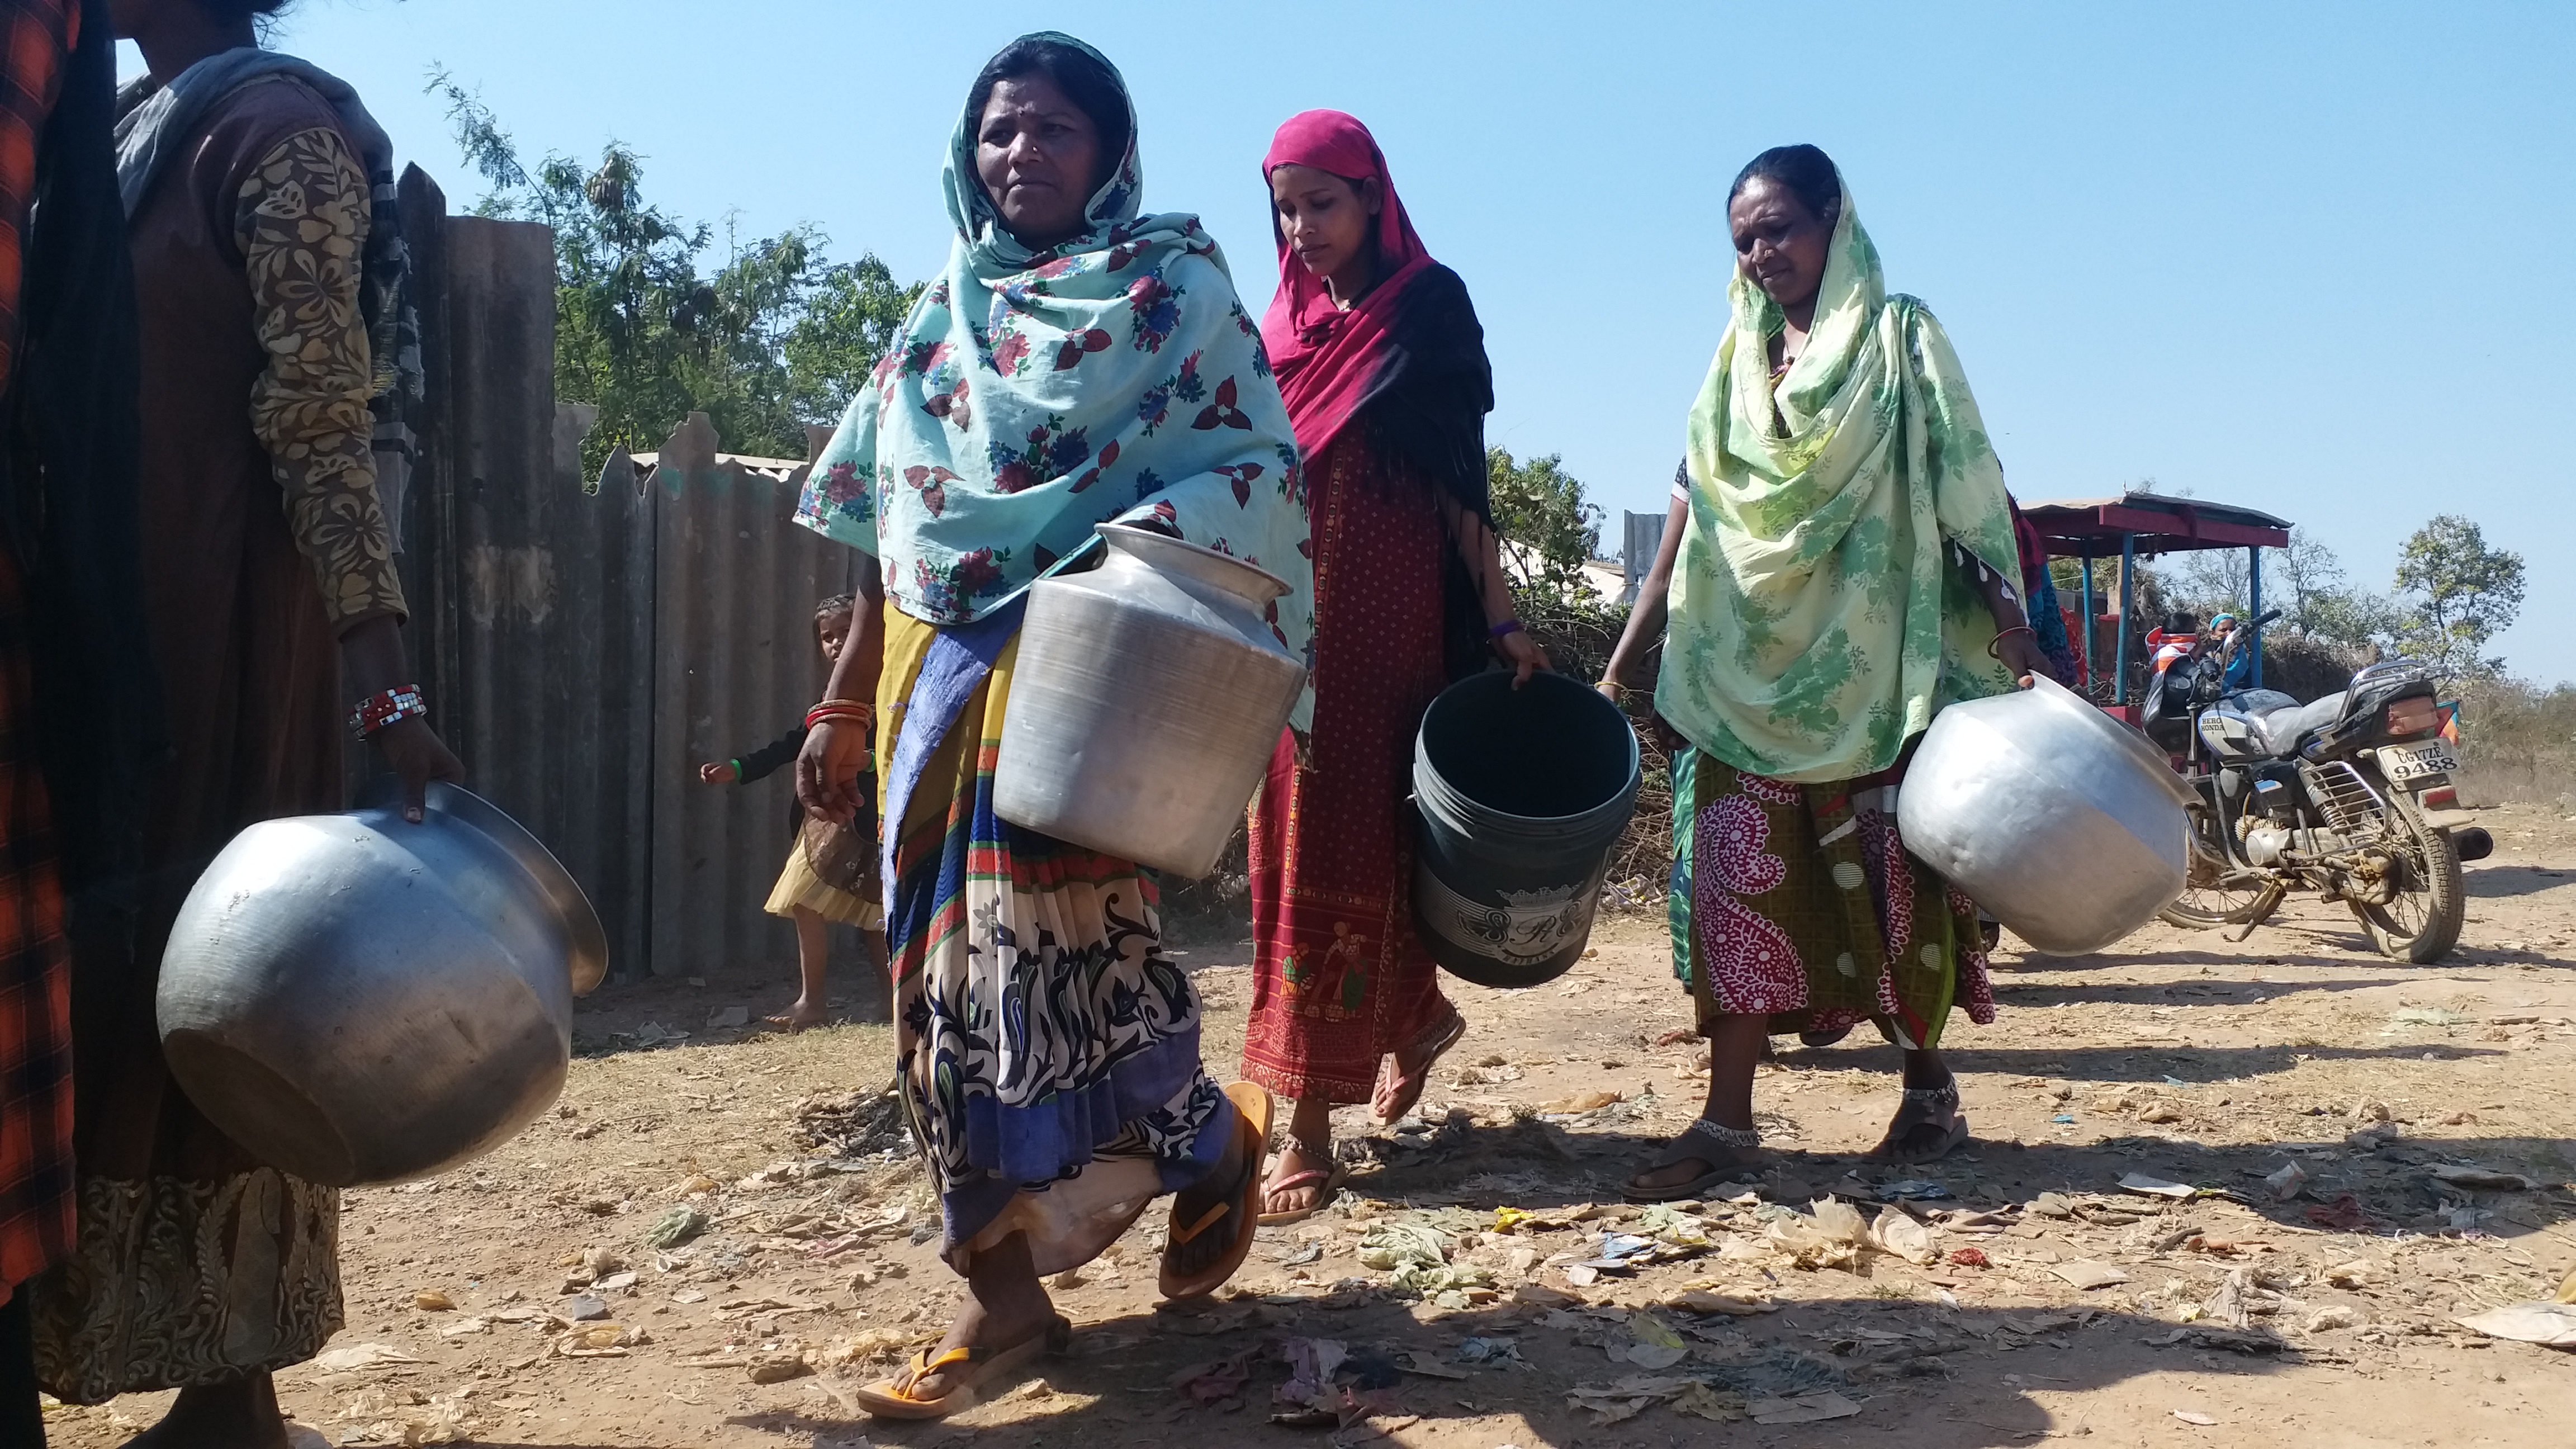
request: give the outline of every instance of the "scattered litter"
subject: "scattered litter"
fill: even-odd
[[[594,1320],[604,1320],[610,1316],[610,1311],[604,1300],[592,1294],[585,1293],[573,1296],[564,1302],[560,1310],[563,1317],[575,1323]]]
[[[2467,1023],[2471,1019],[2464,1014],[2441,1008],[2405,1008],[2392,1013],[2392,1024],[2445,1027]]]
[[[1940,1261],[1941,1251],[1937,1230],[1894,1207],[1889,1207],[1881,1212],[1869,1230],[1870,1240],[1884,1251],[1918,1265],[1927,1265]]]
[[[754,1384],[773,1384],[809,1375],[814,1372],[813,1365],[801,1354],[769,1353],[751,1355],[745,1366],[747,1379]]]
[[[2043,1192],[2032,1199],[2025,1210],[2030,1213],[2053,1219],[2065,1219],[2074,1217],[2073,1204],[2062,1195],[2052,1192]]]
[[[2126,1174],[2119,1179],[2118,1186],[2126,1192],[2177,1200],[2189,1199],[2197,1194],[2198,1189],[2190,1185],[2157,1178],[2135,1172]]]
[[[1826,1391],[1790,1398],[1759,1400],[1745,1406],[1755,1423],[1766,1425],[1779,1425],[1818,1422],[1852,1416],[1861,1412],[1862,1406],[1837,1393]]]
[[[1950,1199],[1954,1195],[1944,1184],[1928,1180],[1905,1180],[1878,1185],[1874,1195],[1883,1202]]]
[[[1963,1247],[1953,1250],[1949,1255],[1949,1262],[1957,1266],[1981,1269],[1992,1268],[1991,1261],[1981,1249],[1973,1247]]]
[[[1515,1339],[1508,1338],[1476,1336],[1463,1340],[1452,1353],[1451,1360],[1458,1363],[1491,1367],[1528,1367],[1526,1362],[1521,1356]]]
[[[2362,1320],[2358,1312],[2348,1305],[2330,1305],[2311,1314],[2306,1322],[2306,1332],[2315,1333],[2347,1329],[2358,1327]]]
[[[2437,1165],[2428,1170],[2433,1178],[2451,1186],[2473,1190],[2530,1191],[2542,1185],[2531,1178],[2490,1168],[2464,1165]]]
[[[1747,1416],[1744,1400],[1717,1392],[1704,1383],[1694,1381],[1669,1402],[1674,1412],[1720,1422],[1741,1420]]]
[[[711,1222],[705,1213],[687,1205],[679,1205],[670,1208],[660,1215],[646,1231],[643,1241],[657,1249],[669,1249],[687,1242],[704,1232]],[[711,1189],[714,1185],[710,1180],[708,1185]]]
[[[478,1316],[453,1320],[437,1329],[442,1338],[459,1338],[481,1334],[489,1331],[491,1320]]]
[[[1777,1311],[1779,1305],[1766,1298],[1694,1288],[1678,1292],[1665,1300],[1665,1306],[1684,1312],[1699,1315],[1754,1316]]]
[[[1322,1242],[1318,1241],[1310,1243],[1281,1260],[1283,1266],[1302,1266],[1318,1262],[1323,1255],[1324,1249]]]
[[[1254,1364],[1265,1354],[1262,1348],[1256,1347],[1230,1357],[1185,1368],[1172,1376],[1168,1383],[1196,1406],[1205,1407],[1236,1397],[1250,1379]]]
[[[711,1029],[733,1029],[748,1025],[749,1013],[747,1008],[737,1005],[722,1008],[710,1014],[705,1025]]]
[[[424,1311],[452,1311],[456,1306],[447,1293],[435,1290],[418,1292],[414,1296],[415,1307]]]
[[[2357,1232],[2366,1230],[2368,1219],[2355,1195],[2347,1193],[2339,1196],[2330,1203],[2309,1207],[2304,1215],[2311,1224],[2336,1231]]]
[[[557,1337],[552,1344],[553,1351],[560,1356],[571,1358],[626,1357],[631,1347],[647,1341],[644,1335],[620,1325],[602,1322],[577,1326]]]
[[[324,1351],[311,1360],[318,1371],[326,1373],[348,1372],[390,1365],[417,1364],[424,1361],[390,1345],[368,1342]]]
[[[1592,1090],[1543,1104],[1537,1109],[1540,1120],[1553,1122],[1586,1114],[1619,1104],[1626,1100],[1625,1093],[1607,1090]]]
[[[2053,1115],[2050,1120],[2052,1124],[2062,1125],[2075,1123],[2077,1119],[2073,1114],[2065,1113]]]
[[[2374,1098],[2364,1098],[2355,1102],[2347,1114],[2354,1120],[2366,1122],[2388,1122],[2394,1119],[2392,1111],[2384,1101]]]
[[[2538,1300],[2513,1304],[2469,1317],[2460,1317],[2452,1320],[2487,1337],[2552,1347],[2576,1349],[2576,1304]]]
[[[2081,1259],[2065,1263],[2051,1265],[2051,1272],[2079,1290],[2091,1290],[2130,1282],[2130,1275],[2120,1268],[2097,1260]]]
[[[2216,1426],[2219,1422],[2215,1417],[2200,1412],[2178,1409],[2171,1412],[2173,1417],[2185,1423],[2197,1426],[2208,1427]]]
[[[2288,1202],[2300,1195],[2310,1176],[2301,1164],[2292,1162],[2266,1176],[2263,1181],[2273,1200],[2277,1202]]]

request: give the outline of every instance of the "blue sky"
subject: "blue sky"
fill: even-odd
[[[1519,453],[1556,453],[1615,512],[1659,507],[1725,313],[1724,191],[1735,169],[1765,145],[1810,140],[1836,156],[1885,258],[1891,288],[1923,296],[1952,332],[2016,491],[2025,501],[2103,495],[2137,480],[2289,516],[2335,548],[2357,581],[2385,589],[2402,538],[2435,512],[2465,513],[2526,557],[2531,585],[2522,620],[2497,645],[2518,674],[2576,679],[2576,454],[2559,434],[2576,416],[2576,113],[2576,5],[1847,5],[1818,10],[1732,4],[1092,4],[1063,12],[783,0],[303,0],[274,40],[356,83],[402,148],[466,203],[477,192],[422,81],[435,64],[477,90],[528,151],[592,155],[611,137],[643,153],[649,200],[756,235],[818,222],[840,256],[874,250],[906,279],[934,269],[948,245],[937,167],[972,72],[1025,23],[1072,28],[1117,60],[1139,96],[1148,207],[1201,212],[1256,306],[1276,283],[1258,161],[1277,122],[1311,105],[1348,109],[1372,125],[1427,245],[1468,280],[1498,372],[1492,440]]]

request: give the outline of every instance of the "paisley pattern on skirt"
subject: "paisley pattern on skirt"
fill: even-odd
[[[963,1272],[976,1251],[1015,1231],[1026,1231],[1040,1273],[1085,1263],[1127,1227],[1155,1195],[1188,1187],[1216,1163],[1231,1139],[1234,1110],[1200,1063],[1200,1003],[1184,970],[1160,950],[1158,894],[1140,867],[1002,822],[992,813],[993,777],[1022,611],[1015,606],[966,626],[941,629],[887,605],[878,744],[890,965],[896,982],[897,1075],[943,1205],[948,1261]]]
[[[140,1182],[88,1177],[80,1185],[80,1238],[73,1254],[56,1265],[49,1290],[32,1299],[39,1378],[47,1390],[70,1403],[101,1404],[119,1393],[228,1382],[254,1369],[283,1367],[312,1357],[344,1323],[336,1251],[339,1192],[263,1167],[206,1182],[158,1176]]]
[[[1896,826],[1897,770],[1853,781],[1801,785],[1743,772],[1701,751],[1686,751],[1674,763],[1675,796],[1692,807],[1677,813],[1672,905],[1676,971],[1691,987],[1703,1032],[1726,1015],[1767,1015],[1772,1032],[1830,1030],[1873,1019],[1901,1046],[1935,1047],[1954,1004],[1981,1026],[1994,1020],[1994,1003],[1973,902],[1905,851]]]

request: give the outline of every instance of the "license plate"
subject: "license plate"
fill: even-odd
[[[2420,742],[2379,746],[2376,758],[2384,775],[2390,782],[2401,784],[2437,775],[2445,775],[2459,770],[2458,762],[2447,741],[2436,739]]]

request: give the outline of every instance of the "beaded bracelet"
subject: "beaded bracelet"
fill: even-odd
[[[416,684],[392,687],[362,699],[349,717],[349,726],[363,739],[370,739],[395,723],[408,718],[426,718],[428,711],[421,689]]]

